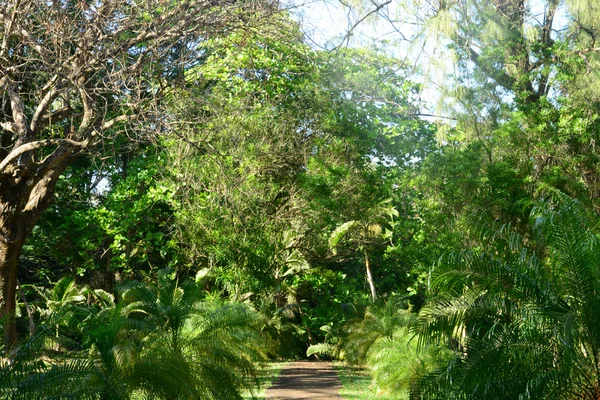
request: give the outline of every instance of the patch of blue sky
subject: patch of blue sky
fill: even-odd
[[[291,0],[293,14],[302,25],[308,43],[317,49],[332,51],[343,46],[376,48],[380,52],[398,59],[405,67],[403,73],[412,81],[421,84],[420,100],[423,104],[423,114],[429,114],[423,118],[433,121],[441,120],[435,116],[440,109],[452,108],[451,99],[442,95],[442,89],[447,86],[449,77],[452,75],[454,62],[452,54],[448,49],[449,42],[439,36],[427,34],[425,14],[429,13],[424,2],[419,12],[409,11],[401,1],[372,1],[365,7],[349,7],[345,0],[317,1],[306,2]]]

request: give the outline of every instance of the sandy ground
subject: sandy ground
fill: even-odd
[[[294,362],[287,366],[281,373],[278,380],[275,383],[266,393],[266,398],[273,400],[303,399],[334,400],[342,400],[342,397],[338,394],[341,387],[341,384],[336,371],[332,367],[331,363],[323,362]]]

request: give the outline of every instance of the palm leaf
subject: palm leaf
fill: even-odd
[[[351,220],[353,221],[348,221],[338,226],[331,234],[329,238],[329,247],[334,254],[338,254],[336,249],[339,244],[346,235],[355,227],[359,224],[358,221]]]

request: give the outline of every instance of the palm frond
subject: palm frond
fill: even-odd
[[[337,247],[344,237],[355,227],[360,223],[357,221],[352,220],[344,223],[338,226],[330,235],[328,244],[333,253],[337,255]]]
[[[321,355],[330,355],[334,352],[334,348],[333,345],[326,343],[318,343],[320,344],[310,345],[308,348],[306,352],[306,356],[309,357],[312,355],[316,354]]]

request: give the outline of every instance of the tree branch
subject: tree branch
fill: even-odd
[[[558,7],[558,2],[552,0],[544,17],[544,22],[542,32],[542,36],[541,41],[545,48],[551,48],[553,41],[550,34],[556,11]],[[543,69],[540,78],[540,82],[537,89],[538,96],[546,96],[549,90],[550,76],[549,71]]]
[[[0,58],[5,58],[8,50],[8,41],[10,36],[10,32],[15,21],[16,17],[21,1],[22,0],[17,0],[15,5],[14,5],[12,14],[8,22],[6,22],[6,15],[1,14],[4,20],[4,27],[5,25],[4,34],[2,40],[2,44],[0,48]]]
[[[468,48],[470,59],[476,65],[499,85],[508,90],[514,90],[514,86],[517,80],[502,71],[494,70],[490,68],[480,61],[480,56],[475,50],[470,47]]]
[[[92,124],[94,115],[93,110],[93,105],[90,101],[89,96],[83,85],[78,85],[78,91],[79,91],[83,106],[83,117],[81,123],[77,129],[76,136],[77,139],[83,138],[86,132]]]
[[[26,141],[28,138],[28,128],[27,119],[25,115],[25,111],[24,102],[15,89],[14,84],[7,79],[5,85],[6,90],[8,93],[11,105],[11,109],[13,121],[14,132],[19,138],[17,143]]]
[[[15,133],[14,126],[11,122],[0,122],[0,128],[4,129],[4,130],[14,134]]]
[[[129,114],[125,115],[121,115],[119,116],[104,122],[101,126],[102,131],[103,130],[107,130],[111,128],[115,125],[121,123],[131,121],[137,119],[138,115],[134,114],[133,115]]]
[[[348,31],[345,35],[341,43],[337,48],[338,48],[349,39],[355,29],[361,24],[369,17],[374,14],[378,13],[381,9],[388,5],[392,3],[392,0],[387,0],[380,4],[378,4],[373,0],[370,1],[377,7],[370,11],[352,25]]]
[[[592,52],[600,52],[600,47],[594,47],[590,48],[579,50],[575,54],[582,55]]]
[[[47,157],[45,161],[38,169],[36,176],[35,185],[31,190],[28,201],[23,209],[23,214],[30,214],[36,220],[50,203],[55,186],[59,176],[69,164],[69,156],[73,153],[71,149],[58,147],[51,155]]]
[[[85,148],[87,144],[86,142],[78,142],[73,140],[67,139],[57,139],[46,139],[38,141],[26,143],[13,149],[0,164],[0,174],[2,174],[4,169],[12,162],[22,155],[40,148],[54,145],[59,146],[64,146],[74,148]]]
[[[31,46],[39,55],[42,61],[47,64],[51,64],[44,49],[39,43],[38,41],[33,39],[28,31],[22,28],[19,32],[27,44]]]
[[[76,117],[81,115],[79,114],[73,114],[73,109],[70,107],[65,107],[48,114],[44,115],[43,119],[44,123],[50,124],[53,121],[60,121],[70,116],[74,116]]]
[[[38,126],[38,122],[47,109],[51,103],[58,96],[60,88],[56,84],[59,78],[58,75],[54,75],[46,85],[49,89],[38,105],[31,120],[29,130],[35,133]]]

